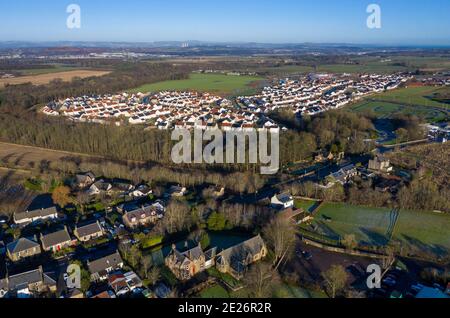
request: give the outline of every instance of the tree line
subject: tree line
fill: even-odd
[[[1,92],[0,105],[2,108],[14,113],[21,109],[27,109],[38,104],[44,104],[53,100],[75,96],[98,94],[107,94],[137,87],[144,84],[168,80],[187,79],[190,73],[191,67],[187,65],[177,66],[167,63],[135,63],[130,62],[118,64],[114,67],[114,71],[109,74],[99,77],[91,77],[82,79],[78,77],[74,78],[71,82],[64,82],[60,79],[56,79],[45,85],[34,85],[28,83],[17,85],[6,85]]]

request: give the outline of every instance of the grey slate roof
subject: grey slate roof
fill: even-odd
[[[48,285],[56,285],[55,280],[43,272],[41,267],[37,269],[15,275],[9,276],[7,280],[9,290],[16,290],[28,287],[28,285],[35,283],[42,282]]]
[[[209,250],[205,252],[204,251],[205,256],[205,260],[208,261],[214,259],[215,259],[217,251],[217,247],[214,247]]]
[[[64,229],[59,231],[48,234],[41,237],[41,241],[44,247],[46,248],[70,241],[71,241],[70,235],[69,234],[66,229]]]
[[[146,207],[142,207],[126,213],[122,216],[128,220],[128,222],[133,223],[130,221],[134,218],[136,218],[137,221],[142,218],[142,215],[145,215],[145,218],[151,217],[152,215],[157,213],[156,210],[156,208],[152,206],[148,206]]]
[[[258,235],[238,245],[234,246],[219,253],[219,262],[224,261],[229,264],[232,268],[238,272],[242,271],[244,268],[244,264],[247,263],[248,258],[253,256],[261,251],[265,244],[263,240],[260,235]]]
[[[12,254],[27,250],[35,247],[39,247],[39,244],[34,241],[27,238],[19,238],[19,239],[7,245],[7,250]]]
[[[89,172],[85,174],[78,174],[76,175],[76,179],[77,183],[86,183],[84,182],[88,181],[88,177],[90,180],[95,180],[95,177],[93,173]]]
[[[57,213],[56,207],[49,207],[51,208],[41,209],[30,211],[15,213],[14,218],[15,220],[19,221],[24,219],[40,217],[44,217],[52,215]]]
[[[184,253],[190,260],[195,260],[199,259],[202,255],[204,255],[202,250],[200,246],[197,246]]]
[[[78,227],[78,225],[76,228],[78,235],[82,237],[90,235],[92,235],[101,231],[102,231],[102,228],[98,221],[87,225],[86,225]]]
[[[204,255],[203,251],[200,246],[196,246],[191,249],[184,252],[181,252],[176,249],[172,249],[172,253],[175,255],[177,262],[182,263],[186,260],[193,261],[198,259],[203,255]]]
[[[88,267],[91,274],[99,273],[106,270],[106,269],[111,267],[116,268],[120,266],[118,265],[123,263],[123,261],[119,253],[116,251],[115,253],[88,263]]]

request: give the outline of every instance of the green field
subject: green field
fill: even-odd
[[[360,113],[364,113],[369,111],[373,112],[380,118],[387,118],[393,115],[398,114],[416,115],[425,118],[429,122],[435,122],[442,121],[448,119],[449,112],[444,109],[440,109],[432,108],[424,106],[417,106],[403,105],[380,101],[366,101],[350,106],[350,110],[356,112]]]
[[[278,288],[274,292],[272,296],[274,298],[327,298],[326,294],[322,292],[312,292],[296,286],[292,286],[284,284]],[[198,296],[201,298],[211,299],[214,298],[249,298],[249,292],[248,288],[244,288],[238,291],[234,292],[229,292],[223,287],[217,284],[202,291]]]
[[[80,68],[67,66],[56,66],[54,67],[44,68],[30,69],[20,70],[21,75],[25,76],[36,75],[49,74],[63,72],[77,70],[81,69]]]
[[[302,209],[307,212],[311,212],[311,211],[316,204],[319,204],[315,201],[305,200],[296,199],[294,202],[294,204],[295,208],[300,209]]]
[[[436,101],[432,99],[433,94],[437,93],[441,90],[446,89],[439,87],[424,86],[422,87],[414,87],[402,88],[379,94],[375,95],[371,98],[378,100],[389,101],[411,105],[418,105],[430,107],[437,107],[446,109],[450,109],[450,105]]]
[[[285,76],[293,74],[306,74],[314,72],[314,67],[310,66],[294,65],[282,65],[284,66],[273,67],[269,67],[265,68],[257,69],[258,72],[264,72],[269,73],[273,75],[280,76]]]
[[[407,70],[407,68],[400,66],[393,65],[377,62],[368,62],[370,63],[354,64],[342,64],[320,65],[317,67],[317,71],[321,72],[340,73],[376,73],[380,74],[398,72],[402,72]]]
[[[246,94],[251,92],[255,89],[251,88],[251,84],[264,79],[259,77],[245,76],[238,76],[219,74],[198,74],[191,74],[189,79],[183,80],[166,81],[152,84],[144,85],[129,91],[132,92],[155,92],[167,90],[174,90],[181,91],[190,90],[210,92],[221,94]]]
[[[385,245],[389,240],[389,230],[393,224],[391,219],[392,214],[390,209],[361,207],[344,204],[337,204],[327,203],[322,206],[319,211],[316,211],[314,224],[318,226],[317,233],[336,240],[343,237],[346,234],[354,234],[361,244],[370,245]],[[393,239],[401,241],[415,246],[415,247],[431,249],[437,252],[446,250],[450,252],[450,237],[449,233],[450,225],[450,215],[426,212],[400,211],[398,221],[393,229]],[[312,228],[307,227],[308,231]]]
[[[423,117],[428,121],[434,122],[448,119],[450,112],[450,105],[445,103],[434,100],[435,94],[447,92],[449,88],[432,87],[427,86],[423,87],[415,87],[403,88],[371,96],[358,103],[351,105],[350,110],[357,112],[363,112],[372,111],[381,118],[391,116],[395,114],[412,114]]]

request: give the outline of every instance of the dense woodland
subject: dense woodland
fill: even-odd
[[[121,126],[80,123],[75,124],[62,119],[47,118],[29,113],[24,115],[1,114],[0,119],[0,140],[8,142],[100,156],[117,160],[130,160],[144,162],[152,162],[169,165],[172,163],[170,155],[173,143],[169,131],[145,130],[138,126]],[[317,117],[305,124],[305,129],[297,131],[293,130],[281,134],[280,143],[280,155],[282,163],[296,162],[305,160],[311,157],[317,149],[331,149],[333,146],[352,154],[360,154],[367,150],[369,146],[363,140],[368,136],[373,128],[369,120],[351,113],[343,112],[331,112]],[[245,165],[236,167],[241,170],[255,170],[255,167]]]

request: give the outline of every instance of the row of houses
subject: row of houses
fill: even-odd
[[[72,246],[76,245],[77,241],[86,242],[103,237],[106,233],[100,223],[97,220],[96,222],[80,226],[76,226],[73,232],[74,239],[69,232],[67,226],[60,230],[46,234],[41,233],[39,239],[40,243],[39,245],[37,237],[22,237],[6,245],[6,253],[10,260],[14,262],[18,262],[24,259],[41,254],[43,251],[48,252],[58,252]]]
[[[73,188],[81,191],[85,191],[88,195],[93,196],[101,194],[112,195],[110,194],[117,193],[123,195],[129,195],[136,198],[140,198],[149,195],[153,193],[152,189],[146,184],[142,184],[134,185],[128,181],[122,180],[108,180],[101,178],[97,179],[95,175],[91,172],[76,174],[72,183]]]
[[[348,75],[332,75],[327,74],[319,76],[305,76],[297,80],[287,79],[278,81],[278,83],[272,86],[265,87],[260,94],[252,96],[242,96],[237,98],[237,102],[251,111],[266,113],[281,108],[287,107],[291,108],[300,115],[314,115],[332,109],[336,109],[344,106],[351,102],[358,100],[367,95],[397,88],[403,83],[407,82],[412,77],[406,74],[376,75],[363,75],[352,77]]]
[[[265,129],[268,123],[271,129],[277,129],[276,124],[267,117],[268,113],[278,108],[289,107],[293,109],[295,113],[313,115],[332,109],[339,108],[366,95],[397,88],[412,77],[405,74],[379,75],[366,75],[351,77],[346,75],[336,76],[306,76],[298,80],[287,79],[279,81],[276,85],[265,87],[259,95],[237,97],[236,102],[241,107],[236,107],[231,101],[208,93],[190,92],[164,91],[148,95],[140,93],[130,95],[126,93],[114,95],[109,94],[88,96],[74,97],[51,102],[42,109],[43,113],[50,116],[64,116],[74,121],[102,123],[113,122],[119,125],[124,122],[149,125],[162,129],[176,128],[223,129]]]
[[[142,280],[134,272],[130,271],[125,273],[121,271],[124,265],[124,263],[119,253],[117,251],[113,253],[93,260],[88,260],[86,265],[92,282],[107,282],[111,292],[116,296],[120,296],[133,291],[134,289],[142,287]],[[45,293],[55,293],[57,290],[57,280],[54,273],[48,273],[44,272],[43,267],[41,265],[36,269],[12,275],[7,275],[4,279],[0,279],[0,299],[10,295],[21,298],[37,297]],[[84,296],[79,290],[71,288],[66,296],[70,298],[80,298]],[[102,292],[99,296],[95,294],[93,298],[104,298]]]

